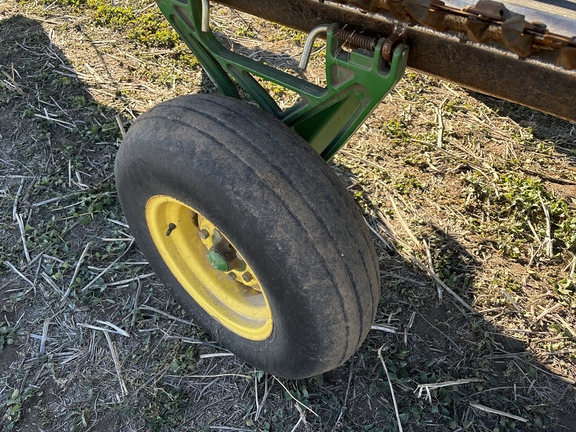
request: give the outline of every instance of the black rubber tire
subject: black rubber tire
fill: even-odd
[[[364,340],[374,319],[380,294],[378,262],[370,234],[353,199],[326,163],[303,139],[277,119],[242,101],[218,95],[188,95],[162,103],[138,118],[128,132],[119,149],[115,167],[117,189],[124,213],[138,244],[158,276],[195,322],[241,359],[269,373],[288,378],[303,378],[319,374],[339,366],[353,354]],[[144,212],[148,198],[160,194],[170,196],[198,210],[219,228],[252,267],[266,294],[274,322],[272,333],[265,341],[248,340],[228,330],[204,311],[181,286],[158,252],[148,230]]]

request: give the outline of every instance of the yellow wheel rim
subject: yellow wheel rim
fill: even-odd
[[[271,311],[264,292],[252,269],[236,251],[235,247],[229,243],[224,235],[207,219],[193,208],[169,196],[158,195],[149,199],[146,205],[146,220],[148,228],[155,245],[169,269],[192,298],[210,315],[231,331],[247,339],[258,341],[265,340],[272,332],[273,324]],[[214,268],[208,255],[220,241],[226,243],[236,254],[234,269],[223,271]]]

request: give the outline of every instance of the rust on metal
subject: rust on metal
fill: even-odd
[[[392,60],[392,55],[396,46],[400,43],[402,43],[404,39],[404,30],[400,31],[394,31],[391,35],[386,38],[382,47],[382,56],[389,64]]]
[[[339,29],[336,34],[336,35],[340,40],[344,41],[348,44],[362,48],[370,51],[374,51],[378,41],[378,37],[370,36],[356,30],[350,29],[345,27]]]
[[[444,6],[444,2],[437,0],[404,0],[405,7],[408,14],[417,22],[427,27],[440,31],[445,31],[449,29],[449,27],[445,22],[445,13],[434,7]]]
[[[411,22],[412,19],[403,2],[396,0],[385,0],[385,10],[389,10],[397,19],[403,22]]]
[[[482,20],[473,18],[466,19],[467,36],[471,41],[480,43],[485,42],[489,39],[486,33],[488,29],[489,24]]]
[[[391,16],[400,21],[418,23],[425,27],[440,31],[453,31],[462,33],[464,38],[477,43],[495,42],[513,53],[525,58],[543,50],[554,50],[558,58],[554,61],[558,65],[566,64],[564,55],[559,52],[563,47],[576,47],[576,39],[571,35],[554,33],[548,30],[546,23],[532,22],[526,20],[524,15],[511,11],[502,3],[490,0],[479,0],[476,4],[463,7],[451,6],[440,0],[330,0],[334,3],[358,7],[362,10]]]
[[[502,21],[494,21],[493,16],[496,6],[489,3],[477,4],[476,9],[480,7],[481,13],[457,9],[458,15],[450,14],[450,7],[432,3],[431,8],[442,9],[446,14],[445,21],[459,32],[460,36],[455,38],[453,32],[442,33],[431,30],[421,25],[404,25],[404,38],[410,49],[408,66],[422,72],[449,80],[475,91],[525,105],[565,119],[576,121],[576,73],[572,71],[576,63],[576,41],[572,36],[551,34],[547,29],[530,23],[519,35],[528,35],[532,37],[532,49],[529,62],[510,52],[502,42]],[[323,4],[316,0],[218,0],[216,1],[265,19],[307,32],[320,24],[337,23],[344,27],[378,37],[394,34],[399,22],[388,6],[394,0],[326,0]],[[489,24],[484,36],[490,41],[499,41],[502,49],[496,49],[491,45],[466,42],[466,22],[470,17]],[[526,38],[518,41],[509,40],[510,45],[527,50]],[[514,17],[503,9],[503,21]]]
[[[360,31],[359,31],[345,27],[338,29],[336,36],[345,43],[354,47],[359,47],[370,51],[374,51],[379,39],[378,37],[368,35]],[[383,44],[381,53],[383,59],[390,63],[392,60],[393,53],[396,46],[403,41],[403,29],[399,30],[396,30],[386,38]]]
[[[506,18],[505,14],[507,10],[502,2],[501,3],[489,0],[480,0],[475,6],[466,8],[465,10],[471,13],[478,15],[478,17],[486,17],[492,20],[502,20]]]
[[[502,38],[503,42],[510,51],[523,57],[527,57],[533,52],[532,43],[533,45],[534,36],[530,34],[526,31],[529,27],[523,16],[516,16],[508,19],[502,23]]]
[[[570,47],[565,47],[560,49],[560,54],[558,58],[558,65],[566,69],[571,70],[576,69],[576,48]]]

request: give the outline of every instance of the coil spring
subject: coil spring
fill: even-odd
[[[378,42],[378,38],[362,34],[356,31],[343,28],[344,29],[339,29],[336,35],[339,39],[343,40],[347,43],[354,45],[367,50],[374,51],[377,43]]]

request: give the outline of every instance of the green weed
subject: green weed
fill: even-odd
[[[4,325],[0,327],[0,353],[2,353],[5,347],[13,344],[16,338],[16,334],[14,328],[7,325]]]
[[[497,247],[506,256],[517,258],[530,256],[530,246],[534,244],[538,245],[546,238],[553,243],[553,253],[576,252],[576,212],[570,208],[565,200],[556,198],[539,179],[534,179],[521,173],[506,171],[490,176],[474,171],[464,175],[468,205],[467,210],[475,216],[473,229],[497,239]]]
[[[404,195],[408,195],[414,191],[421,191],[427,186],[420,181],[417,177],[409,173],[404,172],[401,177],[396,180],[394,187],[400,194]]]
[[[13,430],[16,424],[20,420],[22,413],[23,405],[26,400],[33,396],[40,396],[43,392],[32,386],[28,386],[22,393],[17,389],[13,389],[8,398],[6,405],[6,411],[3,418],[7,423],[7,430]]]
[[[154,431],[166,430],[166,428],[176,428],[181,427],[181,420],[185,413],[194,409],[194,406],[187,392],[178,387],[170,386],[167,385],[156,389],[154,393],[148,394],[149,404],[144,411],[143,416],[149,430]]]
[[[128,38],[137,43],[152,47],[172,48],[180,44],[179,37],[165,19],[158,8],[152,8],[146,11],[137,9],[130,5],[121,5],[115,6],[108,2],[101,0],[59,0],[55,2],[48,0],[39,0],[38,3],[71,7],[76,12],[91,13],[94,24],[125,31]],[[23,0],[24,4],[28,0]]]

